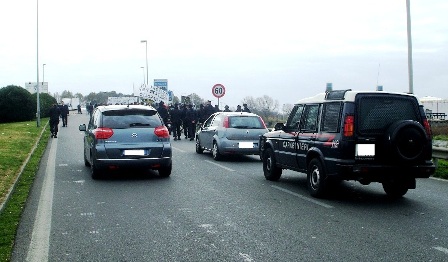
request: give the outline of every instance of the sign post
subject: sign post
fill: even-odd
[[[215,84],[212,88],[212,93],[217,99],[218,97],[218,109],[219,107],[219,98],[223,97],[225,94],[225,87],[221,84]]]

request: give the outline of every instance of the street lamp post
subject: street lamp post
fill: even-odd
[[[47,64],[43,64],[43,72],[42,85],[44,85],[44,80],[45,66]]]
[[[36,44],[36,50],[37,70],[37,79],[36,83],[37,101],[37,108],[36,112],[37,122],[37,127],[41,126],[40,125],[40,99],[39,94],[40,96],[39,81],[39,37],[38,28],[39,30],[38,21],[39,23],[38,14],[39,14],[38,9],[38,0],[37,0],[37,4],[36,9],[37,14],[36,18],[37,22],[37,28],[36,33],[37,31]]]
[[[412,46],[411,27],[410,7],[410,0],[406,0],[407,14],[407,28],[408,48],[408,65],[409,85],[409,93],[413,95],[413,71],[412,52]]]
[[[143,84],[145,84],[145,78],[144,67],[139,67],[144,70],[142,70],[143,72],[143,81],[144,79]]]
[[[146,51],[146,72],[147,70],[146,76],[147,74],[146,79],[146,84],[148,87],[148,78],[149,80],[148,75],[148,62],[147,47],[147,40],[141,40],[141,43],[145,43]]]

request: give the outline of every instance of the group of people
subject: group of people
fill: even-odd
[[[171,124],[170,132],[173,136],[175,140],[181,140],[181,128],[183,128],[183,132],[186,139],[194,140],[197,125],[204,122],[207,119],[214,113],[220,111],[217,105],[212,107],[211,101],[207,101],[206,105],[200,104],[199,109],[194,109],[191,104],[187,105],[181,104],[175,104],[170,107],[166,106],[163,101],[160,101],[157,111],[163,120],[166,125]],[[250,112],[249,107],[248,109],[247,104],[243,104],[243,109],[239,104],[235,112]],[[227,104],[222,112],[232,112]]]
[[[49,109],[50,121],[49,119],[51,136],[53,138],[57,138],[59,119],[62,119],[63,127],[67,127],[68,123],[67,122],[67,118],[69,114],[69,110],[68,105],[64,104],[64,102],[61,102],[61,104],[54,103],[50,110]]]

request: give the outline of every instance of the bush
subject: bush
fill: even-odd
[[[40,107],[41,117],[50,117],[50,109],[54,103],[57,103],[56,99],[50,95],[46,93],[40,93],[39,97]],[[37,105],[37,93],[33,94],[32,95],[34,103],[32,104]]]
[[[11,86],[4,87],[0,89],[0,123],[18,122],[25,121],[29,121],[35,119],[36,106],[33,102],[32,96],[27,90],[23,88],[18,86],[10,85]]]

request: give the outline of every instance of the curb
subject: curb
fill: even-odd
[[[5,200],[1,203],[0,204],[0,213],[2,213],[6,204],[9,200],[11,196],[13,191],[15,190],[17,183],[21,177],[21,176],[31,157],[36,149],[38,144],[42,138],[42,136],[46,129],[48,125],[48,122],[47,122],[44,127],[43,127],[39,137],[33,147],[31,151],[21,166],[19,170],[19,173],[16,178],[13,184],[10,188],[6,195]]]

